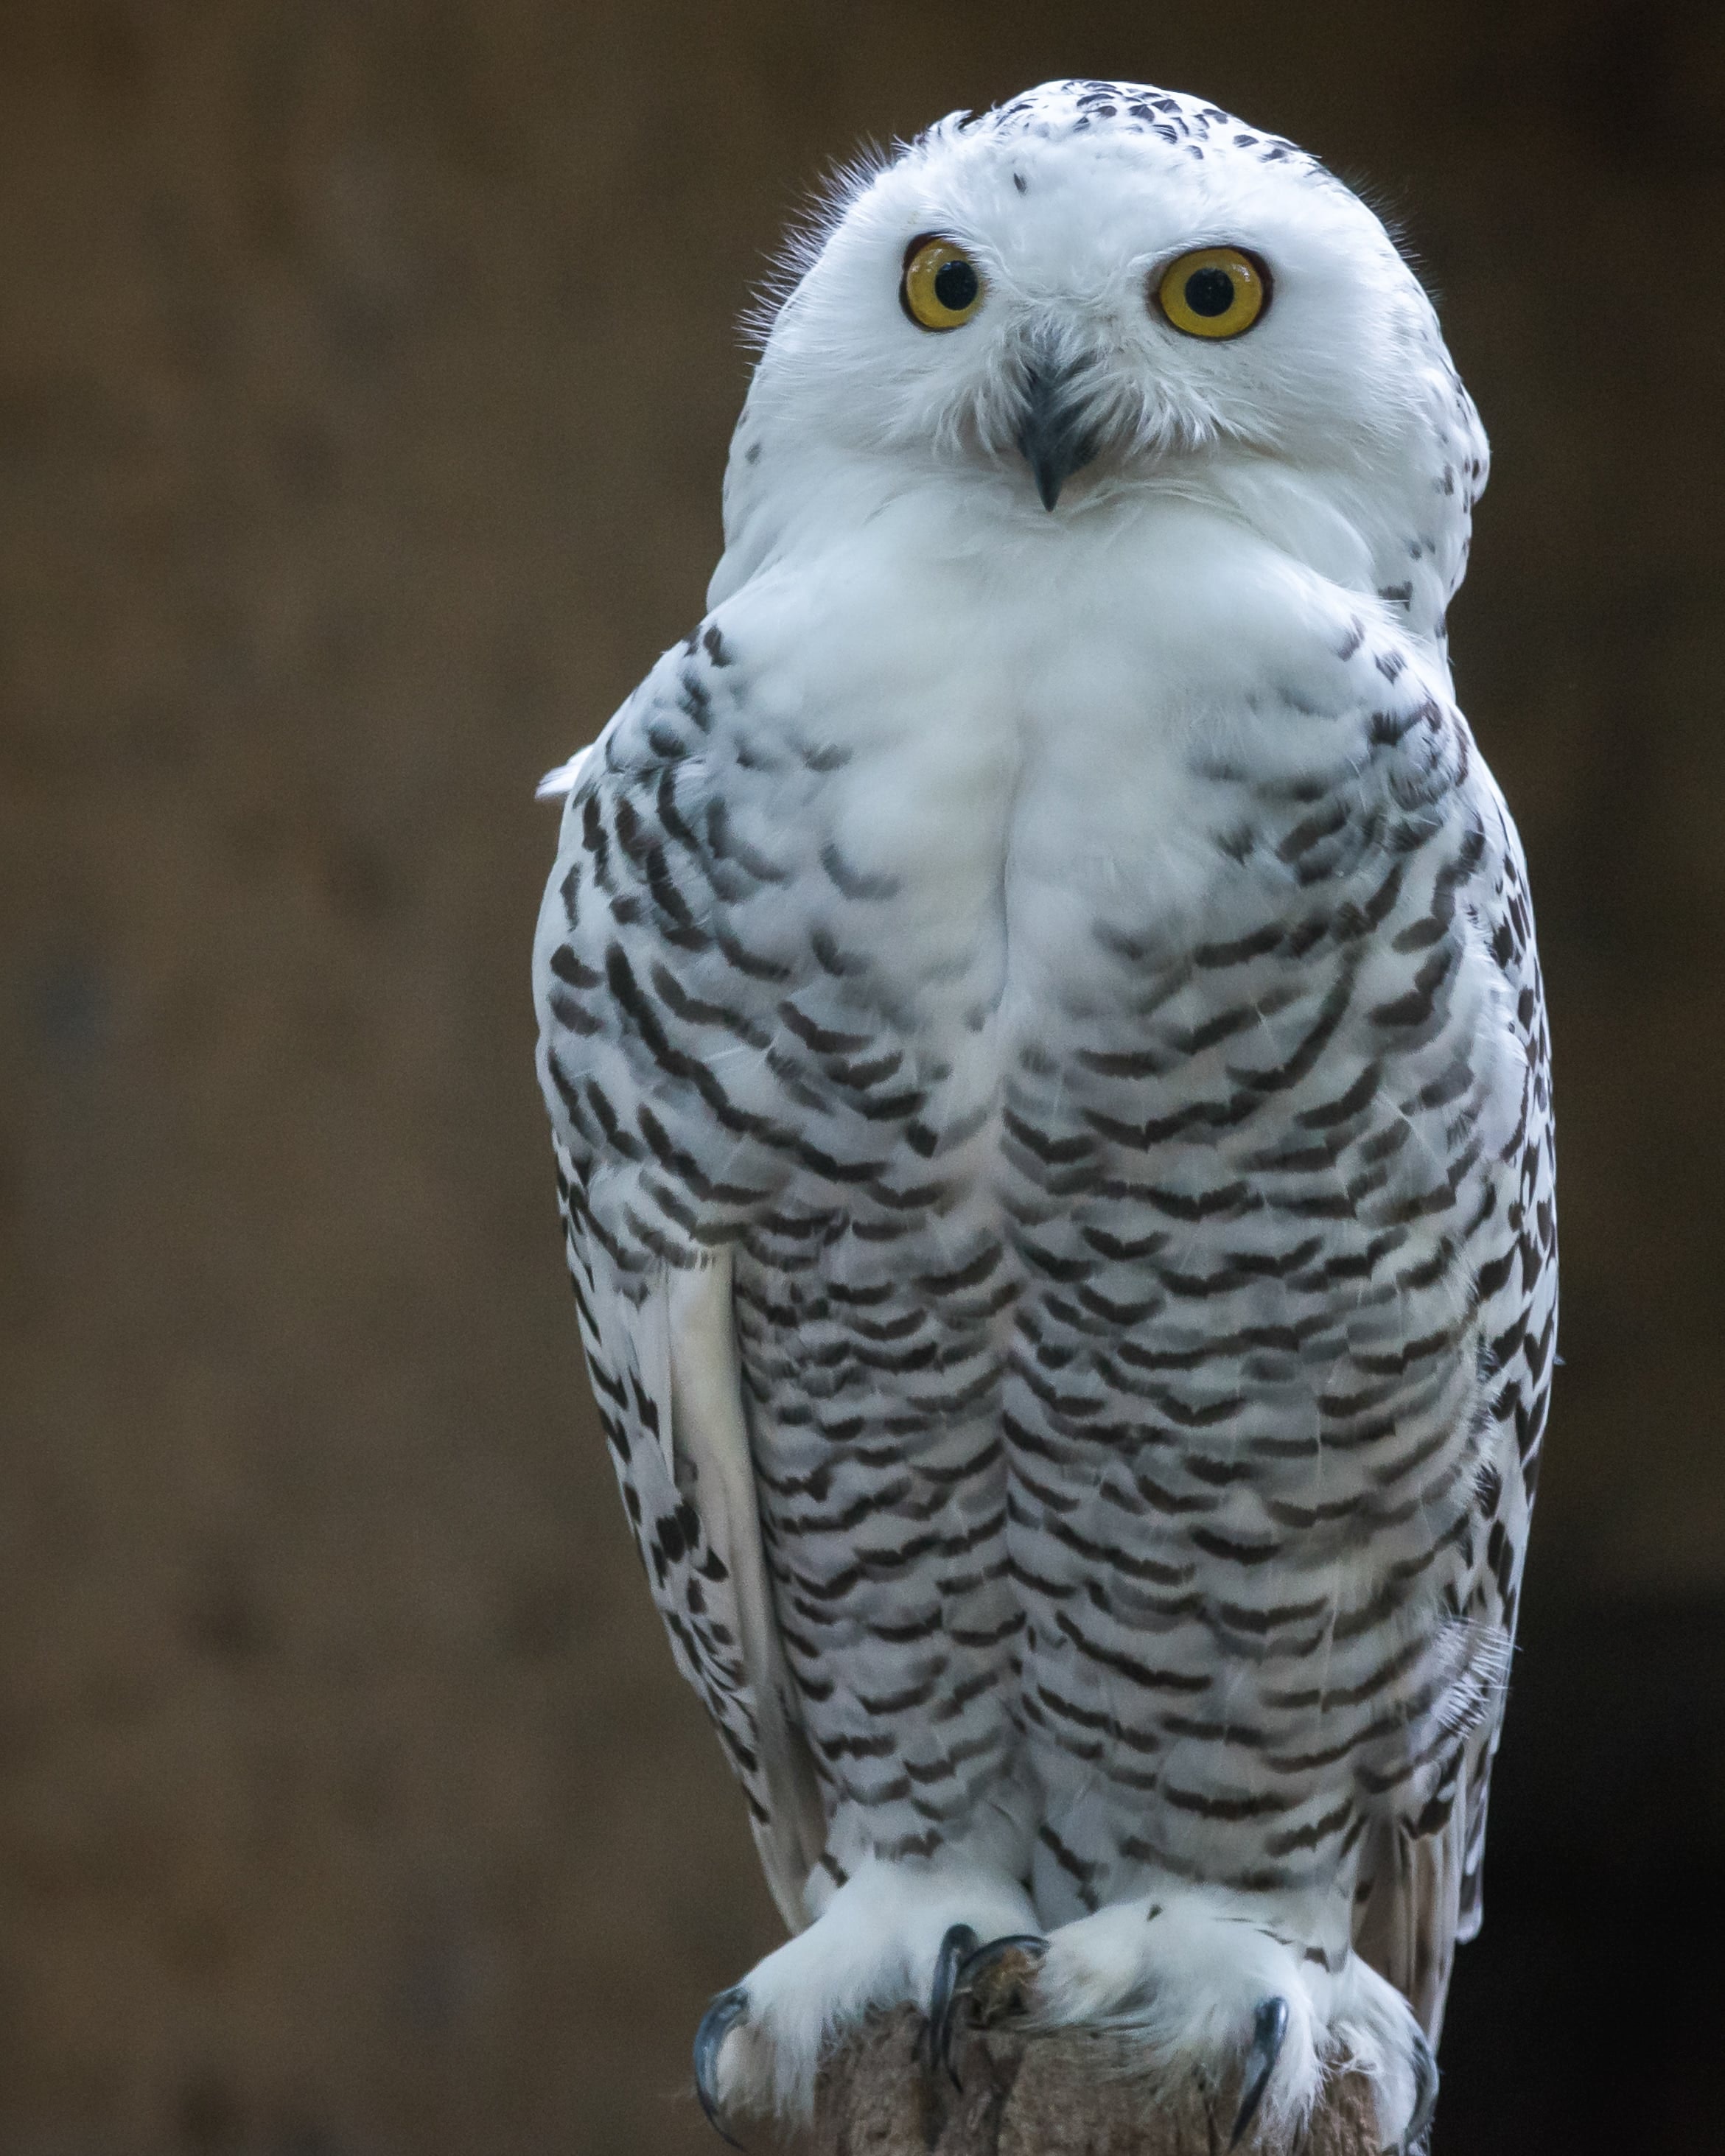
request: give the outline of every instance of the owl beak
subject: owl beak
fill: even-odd
[[[1022,418],[1016,443],[1029,467],[1045,511],[1054,511],[1066,480],[1095,458],[1098,446],[1087,424],[1082,399],[1074,393],[1074,375],[1068,370],[1032,367],[1026,377]]]

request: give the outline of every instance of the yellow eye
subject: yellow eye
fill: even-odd
[[[959,327],[979,310],[987,285],[978,269],[959,246],[941,238],[925,236],[912,241],[906,253],[900,295],[906,316],[923,329],[941,331]]]
[[[1177,259],[1163,275],[1157,293],[1162,311],[1173,326],[1188,334],[1212,340],[1235,337],[1252,326],[1262,312],[1268,297],[1268,279],[1260,264],[1237,248],[1221,246],[1194,250]]]

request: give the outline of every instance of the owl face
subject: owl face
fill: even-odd
[[[768,334],[760,375],[763,401],[809,444],[989,491],[996,511],[1077,514],[1135,487],[1202,485],[1205,475],[1269,459],[1358,490],[1404,482],[1410,435],[1429,427],[1434,377],[1452,377],[1430,305],[1374,214],[1309,157],[1196,101],[1124,85],[1050,85],[978,121],[946,121],[892,162],[856,182]]]

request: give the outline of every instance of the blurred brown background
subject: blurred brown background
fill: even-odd
[[[1308,145],[1405,219],[1497,452],[1455,633],[1461,691],[1527,838],[1554,1009],[1563,1125],[1567,1337],[1488,1874],[1486,1931],[1457,1979],[1439,2156],[1535,2147],[1716,2149],[1725,1822],[1725,1470],[1717,1376],[1725,1229],[1720,374],[1725,281],[1725,15],[1670,1],[1281,5],[644,0],[4,0],[0,45],[0,2156],[541,2156],[705,2148],[684,2062],[700,2005],[775,1938],[737,1799],[637,1578],[580,1376],[531,1066],[526,950],[556,823],[531,793],[696,617],[718,543],[718,478],[746,373],[732,324],[788,212],[829,157],[1061,72],[1115,74],[1195,90]]]

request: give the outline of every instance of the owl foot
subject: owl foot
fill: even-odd
[[[1385,2156],[1413,2156],[1429,2125],[1438,2082],[1430,2050],[1404,1999],[1351,1952],[1328,1956],[1299,1937],[1301,1913],[1218,1890],[1181,1887],[1158,1897],[1113,1906],[1053,1931],[1046,1940],[999,1939],[972,1953],[954,1975],[945,2041],[962,2000],[973,2021],[1019,2009],[1027,2027],[1104,2026],[1117,2033],[1153,2072],[1196,2071],[1213,2089],[1233,2091],[1229,2146],[1284,2147],[1306,2123],[1327,2076],[1344,2070],[1361,2073],[1372,2086]]]
[[[987,2027],[1025,2012],[1036,1968],[1048,1951],[1047,1939],[1037,1935],[1009,1935],[979,1947],[968,1927],[956,1926],[942,1942],[928,2013],[932,2062],[944,2066],[956,2088],[963,2085],[951,2052],[959,2010],[966,2008],[971,2025]],[[1242,2092],[1229,2142],[1230,2150],[1238,2147],[1258,2111],[1280,2055],[1288,2022],[1287,2000],[1277,1995],[1261,2002],[1255,2016],[1253,2038],[1242,2074]]]
[[[952,2053],[960,2014],[973,2026],[992,2026],[1026,2010],[1035,1966],[1048,1948],[1041,1934],[1009,1933],[980,1946],[968,1927],[954,1927],[943,1941],[927,2010],[931,2062],[944,2068],[956,2087],[963,2086]]]
[[[762,1961],[741,1984],[716,1997],[701,2023],[695,2045],[696,2090],[707,2117],[721,2137],[737,2147],[733,2123],[742,2115],[771,2113],[796,2122],[809,2118],[820,2059],[873,2009],[926,2000],[950,2015],[953,1985],[978,1938],[1021,1931],[1036,1920],[1022,1885],[985,1866],[875,1861],[859,1866],[809,1928]]]
[[[1255,2016],[1253,2038],[1243,2072],[1243,2089],[1230,2138],[1230,2149],[1237,2148],[1257,2112],[1277,2062],[1286,2031],[1289,2013],[1287,2000],[1278,1995],[1262,2001]]]
[[[953,2011],[957,1994],[957,1980],[960,1971],[979,1943],[972,1927],[962,1923],[951,1926],[941,1942],[925,2015],[928,2030],[930,2065],[944,2067],[957,2087],[959,2081],[952,2068],[950,2051]]]
[[[704,2114],[721,2139],[740,2150],[745,2146],[728,2131],[720,2100],[717,2084],[717,2063],[726,2038],[733,2025],[745,2014],[747,1998],[739,1987],[733,1987],[714,1996],[698,2027],[693,2050],[696,2091]]]

